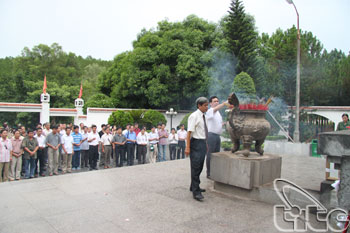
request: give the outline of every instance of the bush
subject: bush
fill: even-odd
[[[144,125],[143,118],[146,111],[147,110],[142,109],[138,109],[136,110],[132,110],[128,111],[133,119],[134,124],[135,123],[138,123],[140,127]]]
[[[182,123],[185,127],[186,130],[188,126],[188,119],[189,117],[192,113],[193,112],[186,114],[180,123],[181,125]]]
[[[133,124],[134,122],[134,121],[130,113],[130,112],[120,110],[116,110],[118,111],[113,112],[110,116],[108,120],[108,124],[113,125],[120,126],[124,128],[125,128],[128,123]]]
[[[159,123],[163,123],[166,124],[167,122],[167,121],[164,115],[158,111],[153,110],[149,110],[145,112],[143,116],[142,122],[147,128],[148,130],[151,126],[155,126]]]
[[[244,98],[244,97],[252,99],[255,99],[256,95],[256,91],[254,82],[250,75],[244,72],[239,73],[234,79],[233,85],[232,87],[232,91],[238,94],[238,97]]]

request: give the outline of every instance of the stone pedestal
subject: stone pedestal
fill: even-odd
[[[262,185],[273,182],[277,178],[281,178],[281,166],[282,162],[281,157],[277,155],[265,154],[262,156],[256,153],[251,153],[249,157],[246,157],[241,154],[228,152],[219,152],[217,153],[213,153],[211,159],[211,179],[218,182],[249,190]]]
[[[350,130],[344,130],[340,131],[321,133],[318,136],[318,153],[320,154],[327,155],[329,162],[335,163],[335,168],[340,169],[340,187],[338,193],[338,199],[339,207],[348,211],[350,211]]]

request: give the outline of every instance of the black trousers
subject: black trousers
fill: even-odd
[[[37,157],[35,162],[36,166],[35,170],[35,174],[38,174],[43,175],[45,173],[46,169],[46,162],[47,158],[46,155],[47,155],[44,150],[45,149],[38,149],[37,153]]]
[[[175,160],[176,158],[176,148],[177,144],[169,144],[170,158],[170,160]]]
[[[186,158],[185,157],[185,149],[186,145],[185,141],[179,141],[178,144],[179,147],[177,151],[177,159],[180,159],[180,150],[182,154],[182,159]]]
[[[207,153],[207,148],[206,141],[203,139],[198,139],[192,138],[190,144],[190,154],[191,174],[191,186],[193,194],[194,195],[200,194],[200,175],[203,169],[204,162],[205,158],[205,156]]]
[[[145,164],[146,162],[147,146],[145,145],[137,145],[138,159],[138,164]]]
[[[97,166],[98,156],[99,158],[98,149],[98,145],[94,146],[90,145],[89,148],[89,155],[90,169],[95,169]]]
[[[207,176],[210,176],[210,167],[211,153],[220,152],[221,142],[220,135],[213,133],[209,132],[208,135],[208,148],[209,150],[207,154],[206,162],[207,172]]]
[[[135,146],[135,144],[133,143],[128,143],[126,144],[127,146],[127,160],[128,166],[132,166],[134,163]]]
[[[115,148],[115,154],[116,158],[115,159],[116,163],[116,167],[122,167],[125,159],[125,146],[117,145]]]

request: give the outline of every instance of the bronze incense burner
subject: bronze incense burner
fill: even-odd
[[[255,151],[261,155],[264,153],[262,146],[264,142],[266,137],[269,133],[271,127],[269,122],[265,118],[268,103],[264,104],[255,104],[251,103],[247,104],[240,104],[238,99],[235,93],[232,93],[229,95],[228,102],[235,107],[228,113],[228,122],[226,126],[229,133],[232,141],[234,145],[231,151],[233,153],[237,152],[240,148],[240,142],[242,141],[243,145],[243,149],[242,154],[247,157],[249,157],[251,146],[255,140]]]

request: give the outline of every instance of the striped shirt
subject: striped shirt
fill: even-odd
[[[80,143],[82,139],[83,139],[81,134],[79,133],[76,134],[74,131],[71,135],[72,135],[74,144],[78,144]],[[74,145],[74,151],[79,151],[81,150],[80,146],[76,146]]]

